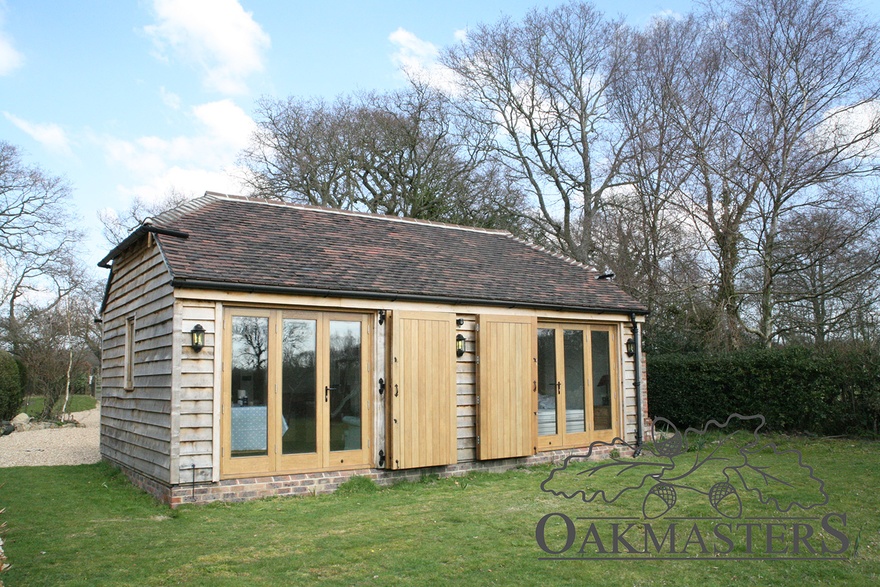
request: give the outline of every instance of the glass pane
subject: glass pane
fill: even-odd
[[[566,413],[565,432],[569,433],[584,432],[586,428],[585,423],[585,379],[584,356],[584,330],[564,330],[564,337],[565,403]]]
[[[291,319],[283,319],[282,353],[282,419],[281,426],[283,454],[315,453],[317,449],[316,413],[316,339],[317,325],[315,320]]]
[[[330,451],[361,449],[361,323],[357,321],[330,321],[330,377],[329,398],[330,420]]]
[[[268,418],[267,409],[268,387],[268,317],[233,316],[232,320],[231,411],[231,457],[259,456],[267,454],[267,442]]]
[[[593,388],[593,407],[594,419],[593,426],[595,430],[606,430],[612,428],[611,398],[610,341],[608,332],[598,331],[593,331],[591,349]]]
[[[555,329],[538,329],[538,432],[539,436],[553,435],[557,433],[556,405],[557,401],[557,383],[555,345]]]

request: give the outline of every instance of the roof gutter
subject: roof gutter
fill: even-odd
[[[191,280],[184,278],[174,278],[171,282],[172,287],[211,290],[221,290],[251,293],[268,293],[292,295],[307,295],[323,297],[338,297],[393,301],[402,301],[448,303],[455,305],[485,305],[512,308],[523,308],[562,311],[583,311],[604,314],[614,314],[647,315],[647,310],[624,308],[606,308],[569,306],[541,303],[490,300],[475,298],[456,298],[415,294],[398,294],[379,292],[301,288],[265,285],[252,285],[230,282],[202,280]]]

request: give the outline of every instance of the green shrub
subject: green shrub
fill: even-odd
[[[379,488],[374,481],[367,477],[361,476],[353,476],[346,481],[338,486],[336,493],[340,495],[351,495],[358,494],[373,493],[379,490]]]
[[[828,348],[781,348],[750,350],[724,354],[666,355],[648,357],[649,413],[653,416],[663,416],[681,427],[699,427],[712,418],[722,420],[732,413],[764,415],[769,430],[784,432],[808,432],[818,434],[844,434],[877,433],[880,420],[880,355],[870,346],[849,344]]]
[[[23,398],[23,394],[18,364],[14,358],[7,351],[0,351],[0,420],[9,420],[17,415],[22,403]]]

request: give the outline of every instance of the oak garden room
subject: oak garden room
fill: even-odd
[[[171,505],[330,491],[352,475],[366,475],[381,483],[431,473],[450,475],[473,469],[501,469],[584,453],[591,442],[619,437],[635,443],[647,405],[638,335],[646,309],[595,271],[502,232],[208,193],[142,224],[99,263],[110,270],[103,306],[103,392],[101,404],[101,454],[139,486]]]

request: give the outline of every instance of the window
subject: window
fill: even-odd
[[[584,446],[595,440],[609,441],[619,433],[619,399],[616,364],[614,330],[610,326],[540,323],[538,330],[538,384],[538,439],[540,448],[551,449]]]
[[[134,390],[134,385],[133,373],[134,369],[134,351],[135,329],[135,316],[131,316],[126,319],[124,341],[124,390]]]
[[[229,311],[224,322],[226,339],[224,365],[222,475],[228,477],[244,474],[354,468],[368,463],[369,399],[369,320],[367,315],[323,312],[242,309]]]

